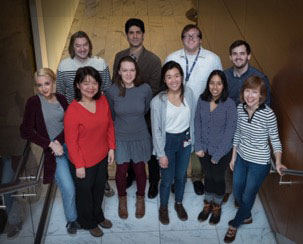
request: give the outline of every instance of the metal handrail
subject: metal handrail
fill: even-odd
[[[282,171],[283,175],[281,175],[279,181],[279,185],[292,185],[301,184],[303,183],[299,181],[283,180],[283,177],[287,175],[298,176],[303,176],[303,171],[301,170],[287,169],[283,169]],[[276,169],[275,163],[274,163],[272,159],[271,160],[271,168],[270,173],[278,173]]]
[[[0,189],[0,194],[3,194],[15,192],[15,191],[31,187],[36,185],[40,183],[40,181],[42,173],[44,158],[44,151],[41,155],[39,165],[35,177],[33,177],[33,180],[25,182],[20,182],[19,176],[20,174],[23,170],[28,160],[29,155],[31,147],[30,148],[31,142],[27,141],[23,154],[22,158],[22,162],[18,165],[14,179],[13,183],[3,184],[2,185]]]
[[[283,169],[282,171],[284,175],[290,175],[299,176],[303,176],[303,170],[287,169]],[[276,167],[274,162],[271,158],[271,168],[270,173],[278,173],[276,169]]]

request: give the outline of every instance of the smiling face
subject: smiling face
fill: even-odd
[[[220,98],[224,89],[223,81],[219,75],[215,75],[211,77],[209,84],[209,90],[212,96],[212,98],[214,101]]]
[[[165,74],[165,78],[164,82],[165,82],[169,90],[173,91],[174,92],[179,91],[181,89],[181,85],[183,80],[182,76],[177,68],[173,68],[168,70],[167,71]]]
[[[231,62],[232,62],[234,67],[237,69],[241,69],[247,66],[249,61],[251,57],[251,55],[247,53],[246,47],[244,45],[240,45],[240,46],[234,48],[231,53],[230,58]]]
[[[134,81],[136,77],[136,68],[134,64],[134,63],[128,61],[124,61],[122,62],[121,62],[119,71],[118,72],[121,77],[122,81],[126,88],[130,88],[134,86]]]
[[[199,36],[199,32],[197,29],[193,28],[191,29],[185,33],[184,34],[182,39],[185,51],[190,54],[195,54],[198,50],[201,45],[201,41],[202,41],[200,37]]]
[[[259,106],[260,102],[262,95],[261,97],[260,87],[256,88],[248,88],[244,89],[243,94],[244,101],[246,102],[247,106],[253,109],[257,109]]]
[[[127,39],[131,47],[137,47],[135,48],[142,46],[143,44],[144,37],[144,33],[142,32],[140,28],[134,25],[129,28],[127,35]]]
[[[81,100],[85,99],[87,100],[91,100],[97,93],[99,89],[99,85],[97,81],[91,76],[89,75],[87,75],[81,83],[77,84],[77,87],[80,91],[82,96]]]
[[[46,99],[50,99],[52,97],[54,85],[54,80],[48,76],[44,75],[46,76],[37,76],[35,79],[36,87],[39,94],[43,95]]]
[[[75,57],[80,60],[83,61],[85,61],[88,57],[89,53],[89,49],[90,49],[88,40],[84,37],[80,37],[82,38],[76,38],[74,44],[74,49]]]

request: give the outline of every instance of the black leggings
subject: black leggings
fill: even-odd
[[[218,196],[223,196],[225,193],[225,172],[230,162],[232,154],[232,151],[229,151],[228,153],[221,158],[217,164],[213,164],[211,161],[211,155],[210,155],[206,152],[204,157],[199,159],[205,175],[205,187],[204,185],[205,192],[215,194]]]

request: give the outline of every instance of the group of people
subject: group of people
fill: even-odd
[[[88,230],[94,237],[103,236],[102,228],[111,228],[113,223],[105,217],[101,207],[104,195],[112,196],[113,192],[108,183],[108,165],[116,163],[116,182],[119,200],[118,214],[121,219],[128,219],[127,189],[135,178],[137,185],[135,218],[142,218],[145,214],[146,163],[148,163],[149,183],[148,198],[155,198],[158,193],[158,188],[161,174],[159,220],[163,224],[169,224],[168,200],[171,190],[175,195],[175,210],[180,220],[185,221],[188,216],[182,203],[189,162],[193,165],[191,174],[195,192],[199,195],[205,193],[204,206],[198,217],[198,221],[206,221],[211,214],[209,224],[217,224],[220,220],[222,203],[227,200],[232,188],[238,209],[236,216],[228,223],[229,227],[224,240],[227,244],[235,239],[238,228],[243,224],[252,223],[251,211],[258,191],[270,168],[271,157],[269,139],[274,151],[277,171],[281,174],[285,166],[281,164],[281,144],[279,138],[275,114],[270,108],[270,85],[266,76],[249,64],[251,53],[249,44],[242,40],[235,41],[230,47],[229,51],[232,67],[222,72],[221,60],[217,55],[201,47],[202,33],[198,27],[190,24],[184,27],[181,36],[184,48],[168,55],[162,68],[160,58],[143,47],[145,28],[142,20],[133,18],[126,21],[125,31],[130,47],[116,54],[114,64],[112,81],[106,63],[103,59],[92,56],[92,44],[86,32],[78,31],[71,36],[69,48],[70,57],[62,60],[58,67],[57,76],[48,68],[41,68],[35,74],[34,79],[38,94],[28,99],[21,129],[22,137],[41,146],[44,150],[44,183],[48,183],[55,179],[61,192],[68,233],[75,234],[79,228]],[[56,81],[56,93],[52,92]]]

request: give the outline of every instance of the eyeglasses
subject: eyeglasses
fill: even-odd
[[[182,37],[186,40],[191,40],[189,39],[195,40],[199,38],[200,38],[199,34],[195,34],[191,35],[185,35]]]

